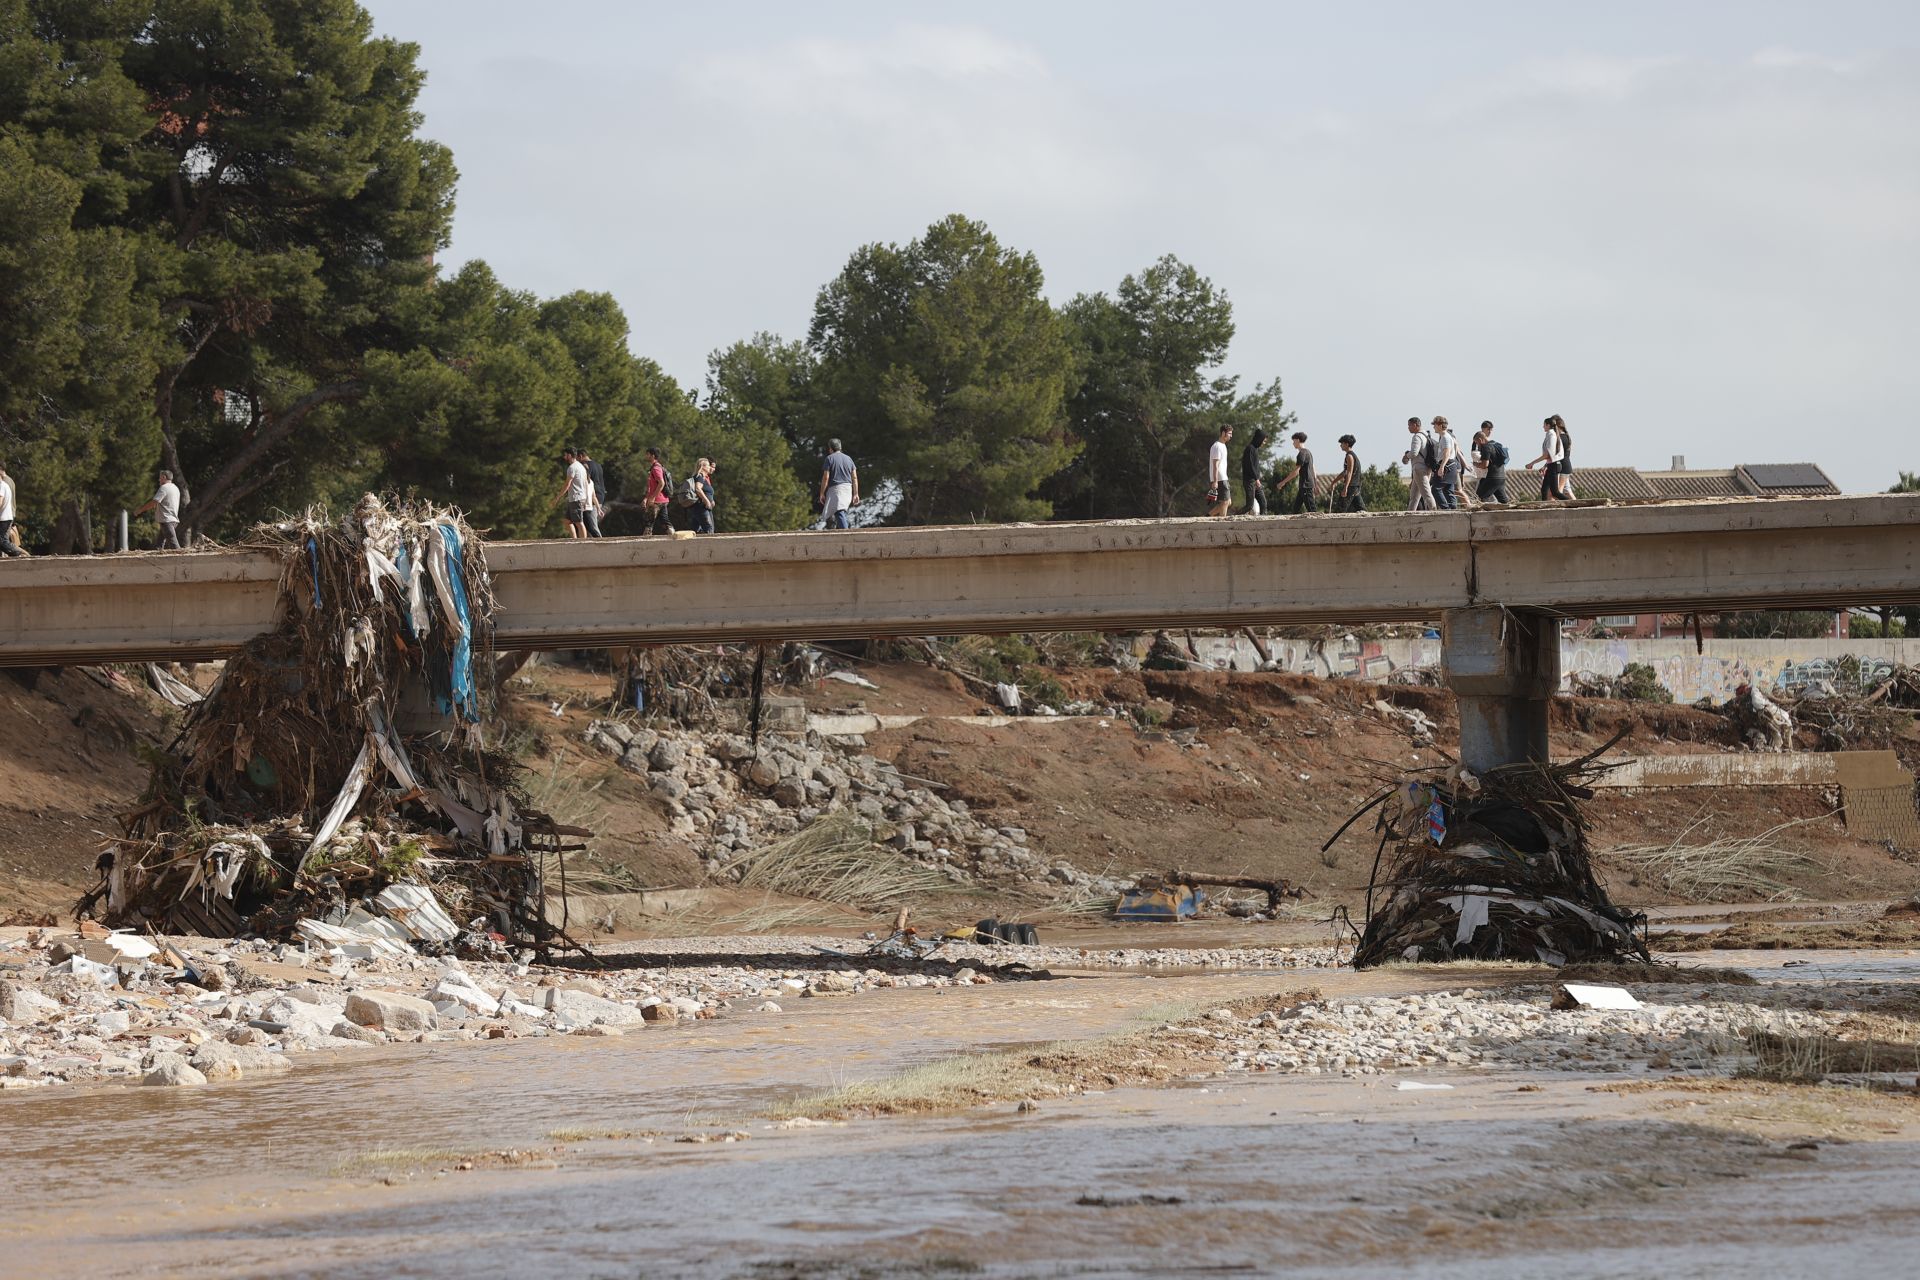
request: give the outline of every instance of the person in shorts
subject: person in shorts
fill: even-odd
[[[568,446],[561,455],[565,471],[563,486],[550,505],[550,509],[565,503],[569,538],[583,540],[588,537],[586,517],[593,500],[592,486],[588,469],[579,459],[577,450]]]
[[[1229,425],[1221,428],[1217,440],[1210,446],[1208,458],[1207,481],[1207,515],[1224,517],[1229,514],[1231,507],[1231,492],[1228,471],[1228,445],[1233,435],[1233,427]]]
[[[5,470],[4,465],[0,465],[0,555],[16,558],[26,558],[28,553],[14,543],[13,526],[16,518],[14,482]]]
[[[1554,418],[1550,417],[1544,420],[1544,431],[1541,454],[1527,464],[1528,471],[1543,466],[1540,494],[1540,501],[1555,501],[1563,498],[1558,480],[1563,451],[1563,443]]]

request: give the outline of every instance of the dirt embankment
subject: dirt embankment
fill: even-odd
[[[1425,714],[1443,746],[1458,732],[1452,699],[1445,691],[1255,673],[1073,670],[1057,673],[1069,697],[1129,709],[1129,713],[995,727],[978,720],[981,698],[953,674],[915,664],[865,664],[856,668],[877,690],[825,679],[802,691],[812,708],[930,717],[871,737],[870,750],[909,776],[929,780],[997,825],[1024,827],[1038,852],[1095,873],[1180,868],[1289,879],[1332,901],[1353,902],[1365,887],[1375,848],[1370,819],[1358,823],[1325,854],[1320,847],[1350,815],[1397,775],[1446,763],[1446,754],[1415,739],[1405,718],[1380,711],[1378,701]],[[98,840],[147,785],[145,751],[165,746],[176,712],[117,673],[67,670],[0,674],[0,741],[7,743],[8,771],[0,789],[0,912],[63,912],[91,881]],[[580,740],[589,722],[604,714],[612,677],[603,669],[552,662],[531,667],[508,682],[506,743],[525,759],[540,807],[599,832],[594,852],[627,886],[680,887],[702,883],[700,857],[646,781]],[[1687,829],[1692,842],[1757,834],[1790,820],[1809,819],[1781,838],[1814,856],[1818,868],[1792,881],[1802,895],[1821,900],[1905,896],[1920,883],[1915,867],[1848,835],[1819,790],[1692,789],[1660,792],[1601,792],[1588,806],[1598,847],[1669,840]],[[1734,745],[1724,718],[1686,707],[1561,698],[1553,706],[1555,745],[1561,754],[1590,751],[1627,729],[1618,750],[1649,754],[1719,752]],[[1638,905],[1675,898],[1615,867],[1609,875],[1618,896]]]
[[[0,916],[64,914],[91,879],[101,834],[118,831],[117,815],[135,805],[147,783],[148,766],[142,753],[162,748],[171,733],[173,708],[117,672],[68,668],[0,670],[0,846]]]

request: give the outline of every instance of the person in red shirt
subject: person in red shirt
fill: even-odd
[[[669,495],[667,491],[667,476],[657,448],[650,447],[645,450],[648,460],[647,484],[643,507],[643,512],[647,534],[664,534],[672,532],[668,515]]]

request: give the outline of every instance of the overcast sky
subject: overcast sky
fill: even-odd
[[[633,347],[686,383],[702,379],[707,352],[763,329],[803,337],[815,294],[860,243],[909,240],[950,211],[984,220],[1005,243],[1037,254],[1054,301],[1104,289],[1170,251],[1230,293],[1239,327],[1227,370],[1253,381],[1278,376],[1303,427],[1324,442],[1351,430],[1366,461],[1397,459],[1406,416],[1445,413],[1457,426],[1491,418],[1532,457],[1542,416],[1565,415],[1582,465],[1819,461],[1846,490],[1880,489],[1920,460],[1907,424],[1920,397],[1920,3],[1892,2],[1208,4],[656,4],[592,0],[366,0],[383,32],[423,46],[426,133],[452,146],[461,176],[450,266],[480,256],[512,286],[550,295],[578,288],[611,290],[630,317]]]

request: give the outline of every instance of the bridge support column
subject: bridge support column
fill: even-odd
[[[1486,607],[1447,610],[1442,617],[1442,662],[1447,685],[1456,693],[1460,723],[1460,761],[1467,768],[1477,773],[1505,764],[1549,761],[1548,702],[1559,685],[1559,627],[1554,616],[1537,612]]]

